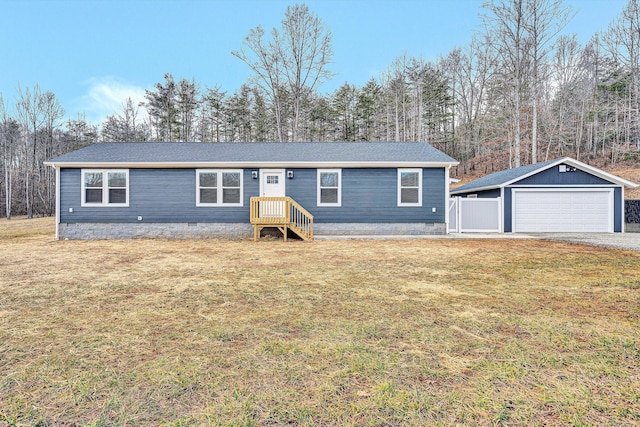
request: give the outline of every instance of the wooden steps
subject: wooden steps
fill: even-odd
[[[278,229],[282,232],[284,240],[287,240],[288,229],[304,240],[313,240],[313,216],[297,202],[289,197],[252,197],[250,200],[250,220],[254,230],[254,241],[259,240],[261,229],[268,227],[273,227]]]

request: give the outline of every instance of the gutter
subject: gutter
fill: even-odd
[[[280,161],[264,162],[253,161],[249,162],[230,162],[226,161],[192,162],[101,162],[94,161],[88,162],[59,162],[45,161],[44,165],[56,168],[144,168],[171,169],[200,168],[319,168],[383,168],[412,167],[431,168],[450,167],[460,164],[456,162],[391,162],[387,161],[381,162],[361,162],[357,161],[347,162],[329,162],[325,161],[311,162],[284,162]]]

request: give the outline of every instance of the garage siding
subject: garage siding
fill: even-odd
[[[549,185],[563,186],[568,185],[601,185],[610,186],[611,182],[605,180],[589,173],[578,169],[570,172],[559,172],[559,165],[547,169],[539,172],[533,175],[511,184],[512,186]]]
[[[624,222],[624,217],[623,219],[624,211],[624,204],[622,187],[615,187],[614,190],[614,232],[623,232]]]

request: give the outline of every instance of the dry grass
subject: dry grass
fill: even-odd
[[[640,259],[638,253],[548,242],[495,240],[343,241],[294,242],[213,240],[53,241],[52,220],[0,222],[0,425],[176,425],[318,425],[632,425],[640,423]]]
[[[625,167],[622,167],[611,170],[606,171],[628,180],[637,184],[640,184],[640,168]],[[640,187],[633,189],[625,189],[625,199],[640,199]]]

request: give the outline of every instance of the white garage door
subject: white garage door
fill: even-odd
[[[613,232],[613,190],[574,190],[533,190],[513,189],[513,231],[518,232]]]

